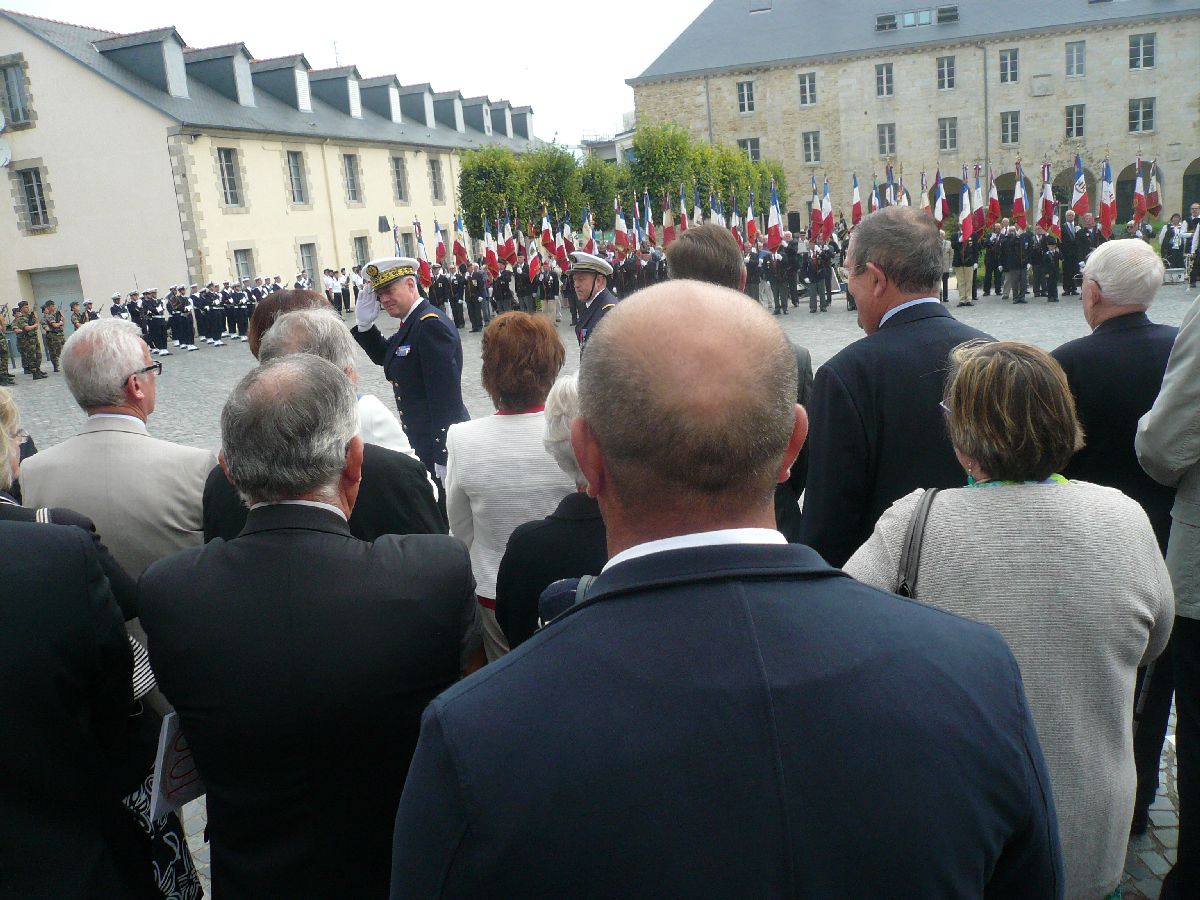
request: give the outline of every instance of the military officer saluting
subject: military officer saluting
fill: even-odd
[[[356,303],[354,337],[373,362],[384,367],[385,376],[392,384],[402,424],[416,454],[438,481],[444,476],[447,458],[446,436],[449,426],[470,418],[461,398],[463,353],[458,331],[450,317],[420,296],[417,283],[418,262],[414,259],[393,257],[375,260],[364,267],[365,284]],[[374,324],[381,307],[401,324],[390,339],[385,339]]]
[[[24,372],[31,375],[34,380],[45,379],[49,376],[41,370],[41,348],[38,334],[39,325],[28,301],[21,300],[18,305],[10,329],[16,334]]]
[[[571,255],[572,263],[569,273],[578,301],[579,314],[576,332],[581,352],[588,340],[606,313],[615,307],[618,299],[607,289],[608,280],[613,274],[613,266],[603,258],[581,251],[573,251]]]

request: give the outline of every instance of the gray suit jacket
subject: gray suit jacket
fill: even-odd
[[[1196,299],[1186,313],[1170,355],[1161,390],[1151,410],[1140,419],[1135,444],[1139,460],[1147,473],[1162,484],[1176,487],[1167,559],[1176,597],[1176,614],[1200,620],[1200,299]]]
[[[104,537],[114,558],[136,579],[150,564],[174,552],[202,544],[202,498],[205,479],[216,462],[215,452],[182,446],[149,436],[145,424],[128,417],[88,418],[79,434],[24,461],[21,470],[23,501],[27,507],[69,507],[91,518]]]

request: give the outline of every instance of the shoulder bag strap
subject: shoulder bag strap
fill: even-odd
[[[896,593],[905,597],[914,597],[924,533],[931,506],[938,492],[938,488],[930,488],[924,492],[910,520],[900,555],[897,577],[897,586]]]

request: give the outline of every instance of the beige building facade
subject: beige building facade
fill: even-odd
[[[1016,162],[1021,162],[1029,191],[1040,192],[1040,166],[1050,163],[1058,196],[1070,198],[1074,154],[1082,156],[1093,206],[1098,206],[1095,184],[1106,156],[1111,162],[1122,216],[1130,209],[1136,156],[1157,160],[1166,216],[1200,197],[1200,93],[1194,78],[1200,67],[1200,3],[1195,0],[1058,0],[1054,2],[971,0],[910,10],[871,0],[849,0],[815,17],[796,0],[750,3],[741,0],[716,0],[643,75],[631,80],[639,123],[677,122],[697,138],[742,146],[749,154],[782,161],[788,176],[792,209],[805,209],[811,178],[829,178],[835,206],[849,213],[852,174],[858,174],[865,204],[874,174],[882,182],[889,163],[915,196],[924,169],[931,188],[939,167],[956,211],[963,165],[973,180],[975,164],[994,170],[1004,206],[1011,202]],[[707,55],[693,51],[716,33],[743,35]]]
[[[175,29],[120,35],[0,11],[0,108],[6,123],[0,134],[0,160],[10,199],[0,217],[0,302],[89,299],[106,312],[112,293],[278,275],[290,286],[300,270],[317,279],[324,268],[347,268],[396,251],[415,253],[414,219],[421,223],[428,256],[435,256],[435,219],[452,247],[460,154],[475,147],[498,144],[520,152],[534,145],[531,109],[481,97],[465,99],[457,92],[435,93],[428,84],[403,86],[392,76],[364,79],[353,66],[314,71],[302,55],[256,61],[242,43],[203,49],[188,48]]]

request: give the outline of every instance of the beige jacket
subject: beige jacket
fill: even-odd
[[[216,462],[215,452],[182,446],[149,436],[145,423],[126,416],[89,417],[80,433],[23,461],[20,474],[23,498],[26,507],[65,507],[91,517],[114,557],[135,579],[153,562],[174,552],[202,543],[202,497],[205,480]]]
[[[1200,620],[1200,298],[1196,299],[1186,313],[1171,353],[1160,393],[1151,409],[1139,422],[1135,445],[1141,465],[1150,476],[1164,485],[1176,487],[1166,563],[1174,585],[1177,615]]]

